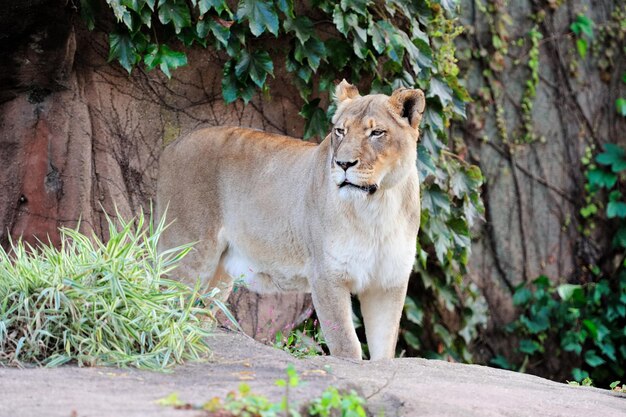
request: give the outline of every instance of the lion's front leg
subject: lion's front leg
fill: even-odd
[[[398,334],[399,325],[403,309],[407,288],[408,281],[403,286],[389,289],[371,288],[359,294],[359,298],[364,322],[369,352],[371,360],[387,359],[393,358],[395,354],[395,350]]]
[[[357,337],[352,319],[352,310],[350,293],[342,284],[332,280],[317,280],[311,284],[311,289],[314,306],[327,344],[332,356],[356,359],[361,359],[362,355],[360,343]]]

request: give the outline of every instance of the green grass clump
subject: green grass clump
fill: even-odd
[[[133,366],[158,370],[189,359],[198,359],[210,351],[204,340],[213,322],[197,291],[165,277],[191,249],[191,244],[169,250],[161,254],[157,254],[157,242],[165,227],[164,220],[154,227],[150,218],[147,226],[142,215],[132,221],[108,219],[110,238],[106,244],[94,236],[90,237],[68,228],[60,228],[61,244],[59,248],[43,244],[33,247],[21,241],[11,243],[8,252],[0,247],[0,364],[21,366],[28,363],[54,367],[74,359],[79,365],[100,365]]]

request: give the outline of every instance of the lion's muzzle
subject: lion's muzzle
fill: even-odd
[[[350,186],[362,190],[366,192],[370,195],[374,194],[378,189],[378,185],[377,184],[365,185],[360,185],[354,184],[346,180],[340,184],[338,188],[342,188],[345,186]]]

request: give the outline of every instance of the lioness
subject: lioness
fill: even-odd
[[[168,206],[167,218],[173,222],[161,238],[162,249],[197,240],[194,251],[185,258],[176,273],[191,284],[199,277],[205,285],[216,286],[225,270],[230,277],[241,278],[255,291],[310,291],[331,355],[361,360],[361,348],[353,326],[350,293],[357,294],[360,300],[370,355],[373,360],[393,357],[408,282],[416,252],[416,239],[420,222],[419,182],[416,166],[416,150],[419,133],[418,128],[425,105],[424,92],[413,89],[398,89],[390,96],[380,94],[360,96],[357,88],[343,80],[335,89],[337,106],[331,133],[318,145],[287,137],[244,128],[224,127],[202,129],[180,138],[165,149],[161,157],[157,194],[157,208],[162,214]]]

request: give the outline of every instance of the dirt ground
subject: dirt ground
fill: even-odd
[[[293,401],[305,402],[331,385],[341,388],[353,388],[366,398],[368,411],[374,416],[458,416],[469,417],[512,416],[626,417],[626,396],[594,388],[574,387],[523,374],[474,365],[453,364],[441,361],[409,358],[378,362],[352,362],[325,356],[298,361],[286,353],[258,343],[244,335],[221,332],[210,339],[214,354],[209,361],[186,364],[167,374],[131,369],[62,367],[54,369],[26,369],[0,368],[0,417],[106,417],[154,416],[181,417],[202,415],[200,411],[175,409],[158,405],[155,401],[174,392],[185,402],[200,404],[216,396],[223,397],[244,381],[250,385],[253,392],[278,400],[284,392],[273,383],[283,376],[288,364],[293,363],[300,375],[300,385],[292,391]]]

